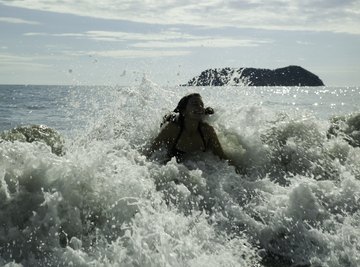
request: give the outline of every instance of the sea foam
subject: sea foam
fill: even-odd
[[[60,156],[54,154],[45,142],[30,143],[13,140],[0,142],[0,264],[10,266],[111,266],[277,266],[356,266],[360,265],[359,229],[360,213],[360,168],[359,147],[354,146],[340,135],[326,136],[330,122],[305,112],[291,110],[287,112],[259,104],[259,98],[249,90],[229,87],[222,90],[211,88],[166,88],[144,81],[141,86],[115,89],[87,96],[86,102],[93,107],[102,106],[99,110],[83,117],[86,127],[69,136],[64,135],[64,153]],[[209,153],[201,154],[180,164],[173,159],[165,164],[146,158],[142,153],[159,131],[162,116],[173,109],[182,96],[195,90],[201,94],[206,105],[215,108],[215,114],[207,119],[213,125],[226,152],[244,172],[240,175],[230,166]]]

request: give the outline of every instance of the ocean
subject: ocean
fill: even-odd
[[[145,79],[139,86],[62,86],[0,85],[0,266],[207,266],[300,266],[359,267],[360,261],[360,87],[196,87],[160,86]],[[212,107],[216,111],[207,120],[215,129],[225,152],[243,171],[239,175],[232,166],[208,153],[201,153],[182,163],[178,163],[173,159],[165,164],[143,156],[143,151],[158,133],[163,116],[174,109],[182,96],[194,92],[200,93],[206,106]]]

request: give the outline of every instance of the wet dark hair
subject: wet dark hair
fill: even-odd
[[[177,106],[173,111],[172,113],[167,114],[163,117],[163,121],[160,126],[161,126],[167,122],[178,122],[181,126],[183,123],[185,118],[183,114],[189,101],[192,97],[201,97],[201,95],[197,93],[193,93],[187,95],[180,99]],[[205,115],[210,115],[214,114],[214,109],[210,107],[206,107],[208,108],[205,108]]]
[[[180,99],[176,108],[175,108],[173,112],[182,114],[184,112],[189,101],[192,97],[201,97],[200,94],[196,93],[191,93],[193,94],[189,94]]]
[[[193,93],[185,96],[180,100],[177,106],[174,110],[173,112],[178,113],[182,116],[182,114],[185,110],[188,103],[191,98],[196,96],[197,97],[201,97],[201,95],[197,93]],[[205,115],[209,115],[214,114],[214,110],[212,108],[208,107],[206,108],[205,109]]]

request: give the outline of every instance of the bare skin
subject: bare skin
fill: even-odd
[[[191,153],[205,150],[204,143],[205,140],[206,148],[221,159],[228,160],[223,150],[213,127],[206,123],[202,122],[205,112],[204,105],[200,96],[192,96],[190,99],[185,109],[182,114],[184,115],[184,127],[180,137],[177,142],[176,149],[180,150],[187,153]],[[172,148],[175,144],[176,139],[181,131],[180,125],[173,123],[169,123],[164,126],[162,130],[152,143],[149,153],[150,154],[164,146],[168,150]],[[199,124],[203,134],[204,142],[199,131]]]

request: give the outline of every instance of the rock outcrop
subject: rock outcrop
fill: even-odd
[[[53,154],[60,156],[64,155],[64,140],[62,136],[55,130],[51,128],[44,125],[28,125],[26,126],[20,126],[6,131],[0,132],[0,143],[4,141],[8,141],[15,142],[13,141],[28,142],[30,143],[35,142],[40,142],[44,143],[50,147]]]
[[[314,74],[299,66],[290,66],[273,70],[268,69],[250,68],[227,68],[209,69],[204,71],[198,76],[193,78],[186,84],[183,86],[324,86],[324,84],[320,78]]]

